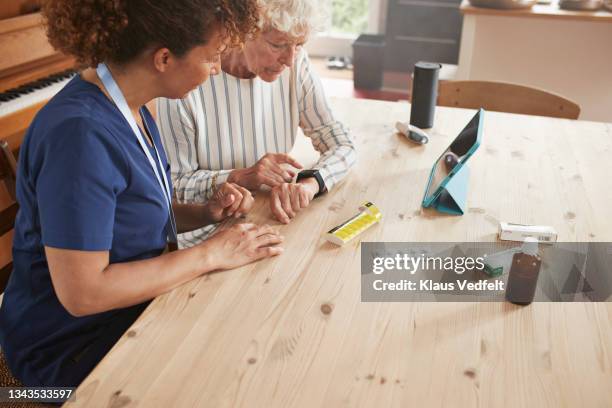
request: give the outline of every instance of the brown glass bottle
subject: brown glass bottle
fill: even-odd
[[[514,304],[525,305],[531,304],[535,296],[541,263],[541,259],[538,254],[538,241],[532,238],[527,238],[521,250],[514,255],[506,286],[506,300]]]

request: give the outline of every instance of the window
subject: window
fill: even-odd
[[[332,8],[331,12],[332,22],[331,33],[358,34],[368,31],[369,4],[369,0],[332,0]]]
[[[360,33],[378,33],[383,31],[383,24],[382,20],[383,12],[386,4],[386,0],[331,0],[331,26],[329,30],[311,38],[307,44],[307,48],[310,55],[322,57],[329,56],[348,56],[352,55],[352,50],[351,45]]]

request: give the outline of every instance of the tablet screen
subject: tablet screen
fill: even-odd
[[[428,200],[437,194],[439,189],[445,184],[445,180],[453,173],[453,169],[457,169],[459,165],[469,158],[478,139],[478,135],[481,111],[479,111],[454,140],[436,162],[424,200]]]

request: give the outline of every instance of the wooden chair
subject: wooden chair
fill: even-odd
[[[15,195],[16,171],[16,160],[6,141],[0,141],[0,179],[3,183],[0,184],[0,293],[3,293],[12,269],[12,240],[14,223],[18,208]]]
[[[2,140],[0,144],[0,182],[0,294],[4,292],[9,277],[12,270],[12,245],[13,229],[18,206],[15,200],[16,164],[15,158],[6,141]],[[18,387],[22,385],[15,379],[8,368],[2,351],[0,349],[0,387]],[[25,405],[15,404],[12,406],[23,406]]]
[[[572,119],[578,119],[581,110],[580,106],[567,98],[539,89],[510,83],[483,81],[440,81],[437,105],[444,106],[477,109],[482,107],[486,110]]]

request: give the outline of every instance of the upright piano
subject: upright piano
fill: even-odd
[[[65,85],[74,74],[75,60],[54,50],[48,42],[42,22],[42,16],[38,13],[33,13],[0,20],[0,139],[6,140],[13,150],[17,149],[24,132],[37,112],[47,101]]]

